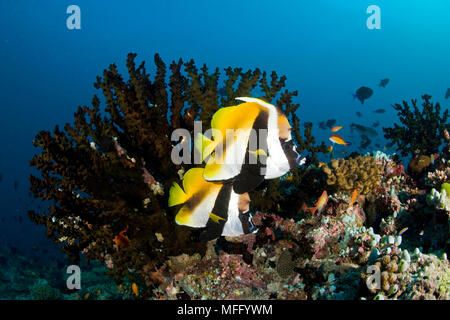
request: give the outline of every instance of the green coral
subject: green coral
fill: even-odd
[[[392,141],[392,144],[396,146],[403,156],[418,154],[425,155],[430,155],[439,152],[439,148],[444,140],[444,129],[450,130],[450,125],[447,121],[449,116],[449,110],[445,110],[441,117],[441,108],[439,103],[431,103],[431,95],[423,95],[422,98],[424,100],[421,111],[417,105],[417,99],[411,100],[412,106],[411,108],[405,100],[402,104],[394,104],[393,107],[397,112],[401,124],[394,123],[394,127],[387,127],[383,128],[385,138]]]
[[[448,195],[446,189],[443,187],[439,193],[436,189],[432,188],[429,194],[427,195],[426,200],[427,204],[431,207],[434,207],[438,209],[443,209],[447,211],[450,211],[450,195]]]
[[[326,165],[322,166],[322,170],[327,176],[327,185],[333,188],[335,191],[350,194],[356,189],[361,194],[367,194],[375,188],[379,182],[381,166],[377,164],[376,160],[372,157],[368,156],[356,156],[358,157],[346,159],[332,159],[330,166]]]
[[[441,192],[442,194],[444,190],[445,191],[447,196],[450,197],[450,183],[443,183],[441,187]]]

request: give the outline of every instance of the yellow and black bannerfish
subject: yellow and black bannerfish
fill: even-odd
[[[248,224],[249,220],[248,205],[249,201],[243,205],[241,204],[244,197],[233,192],[231,183],[222,183],[208,182],[203,178],[204,172],[203,168],[192,168],[186,172],[183,178],[183,189],[175,181],[169,192],[169,207],[178,205],[182,205],[175,218],[176,224],[199,228],[206,227],[205,231],[201,234],[201,240],[210,240],[222,236],[237,236],[252,231]]]
[[[203,168],[192,168],[185,173],[183,179],[183,190],[175,181],[169,192],[169,207],[181,204],[184,204],[177,214],[175,220],[177,224],[190,226],[193,227],[204,227],[209,219],[209,214],[213,208],[217,197],[222,187],[221,184],[206,181],[203,177]]]
[[[203,175],[206,181],[227,181],[236,177],[233,187],[234,191],[241,194],[252,190],[264,180],[281,177],[303,160],[297,152],[292,140],[290,124],[286,116],[273,105],[256,98],[240,97],[235,99],[245,102],[238,105],[220,109],[214,114],[211,122],[212,134],[212,140],[199,133],[195,138],[194,144],[197,151],[201,153],[201,161],[207,160]],[[232,129],[233,134],[226,133]]]

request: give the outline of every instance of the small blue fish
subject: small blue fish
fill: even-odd
[[[421,236],[425,235],[424,234],[424,230],[421,230],[419,234]]]
[[[404,233],[408,230],[408,227],[406,227],[401,230],[400,231],[398,234],[398,235],[402,235]]]

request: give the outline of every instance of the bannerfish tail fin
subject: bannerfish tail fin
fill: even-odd
[[[168,206],[170,207],[185,203],[188,199],[188,195],[184,192],[178,183],[174,182],[170,189],[169,194]]]
[[[201,160],[202,162],[214,151],[215,145],[214,141],[208,138],[199,132],[195,137],[194,142],[194,146],[197,151],[201,154]]]
[[[219,193],[223,186],[222,184],[208,182],[203,179],[203,168],[191,168],[184,174],[183,179],[182,188],[175,183],[172,186],[169,193],[169,206],[180,204],[184,204],[175,216],[175,222],[180,225],[184,225],[197,228],[204,227],[209,220],[209,212],[217,212],[213,209]]]

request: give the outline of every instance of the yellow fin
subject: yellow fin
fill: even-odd
[[[169,194],[168,206],[170,207],[184,203],[188,200],[188,196],[176,182],[175,181],[170,189]]]
[[[198,133],[195,138],[194,141],[194,146],[197,151],[201,154],[201,161],[203,161],[213,152],[216,145],[216,143],[212,140],[200,133]]]
[[[169,196],[170,204],[174,205],[183,203],[184,204],[178,212],[175,218],[177,224],[195,227],[204,227],[209,219],[209,214],[213,209],[216,198],[223,184],[208,182],[203,178],[203,168],[192,168],[184,174],[183,181],[183,189],[174,185],[172,189],[173,194]]]
[[[212,118],[211,123],[211,127],[220,131],[222,135],[222,139],[226,141],[227,134],[226,130],[229,129],[235,130],[240,129],[251,129],[256,118],[261,110],[266,110],[258,104],[254,103],[246,103],[235,106],[225,107],[220,109],[215,112]]]
[[[219,220],[225,220],[225,219],[219,216],[214,214],[215,213],[209,213],[209,216],[214,222],[219,223]]]

